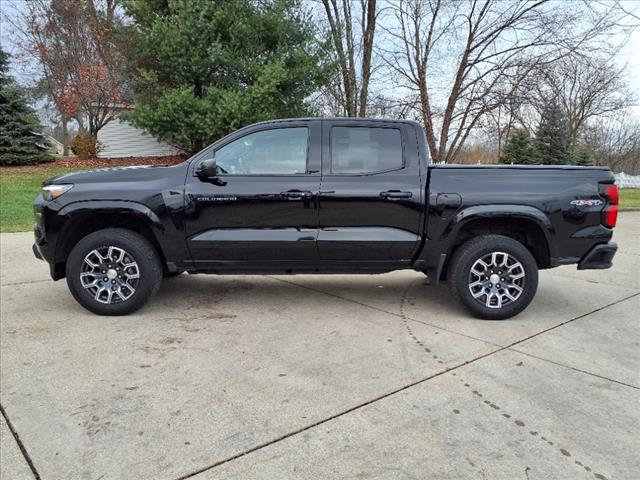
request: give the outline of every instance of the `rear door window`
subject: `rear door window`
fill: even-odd
[[[396,128],[372,127],[332,127],[330,134],[331,164],[330,174],[346,174],[351,175],[380,173],[402,168],[404,164],[401,131]]]

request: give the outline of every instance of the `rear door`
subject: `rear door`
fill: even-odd
[[[317,231],[317,193],[320,181],[320,156],[319,147],[321,122],[312,120],[259,125],[230,136],[205,155],[201,156],[192,167],[192,173],[197,167],[197,163],[214,155],[219,175],[212,181],[204,181],[189,174],[186,185],[187,210],[186,225],[188,245],[195,263],[200,269],[212,268],[217,269],[247,266],[254,270],[289,264],[294,267],[296,263],[316,262],[318,258],[316,245]]]
[[[415,128],[412,124],[398,122],[333,120],[324,120],[323,124],[322,175],[320,194],[318,247],[321,262],[353,262],[355,267],[364,262],[399,267],[409,264],[419,244],[423,219],[423,197],[420,165]]]

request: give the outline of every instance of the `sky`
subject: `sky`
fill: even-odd
[[[617,56],[617,60],[621,66],[626,64],[628,68],[628,85],[635,93],[638,105],[634,106],[634,113],[640,116],[640,28],[636,28]],[[10,22],[24,7],[26,0],[0,0],[0,44],[4,50],[12,54],[17,54],[19,51]],[[14,62],[11,66],[13,76],[21,83],[29,83],[37,80],[37,75],[33,70],[25,71],[24,67]],[[622,0],[627,11],[640,12],[640,0]],[[573,0],[563,0],[569,5]]]
[[[632,34],[626,46],[621,51],[618,60],[621,64],[627,64],[629,76],[628,83],[631,89],[635,92],[638,104],[634,108],[636,114],[640,116],[640,28],[637,28]],[[640,2],[634,2],[639,4]]]

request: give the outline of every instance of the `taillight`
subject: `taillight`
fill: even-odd
[[[606,184],[608,185],[602,185],[602,194],[607,200],[603,213],[603,224],[611,229],[616,226],[618,213],[619,193],[617,185]]]
[[[618,205],[619,201],[619,191],[617,186],[615,185],[606,185],[605,188],[605,196],[609,201],[611,204]]]
[[[606,226],[611,228],[615,227],[617,222],[618,210],[618,205],[611,205],[606,208],[605,213],[605,217],[604,221]]]

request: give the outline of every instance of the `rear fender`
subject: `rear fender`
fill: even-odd
[[[550,220],[545,213],[535,207],[520,205],[480,205],[466,208],[457,213],[452,220],[445,231],[443,236],[454,238],[458,231],[471,221],[479,220],[504,219],[516,218],[534,221],[544,234],[548,245],[550,245],[549,239],[556,233]]]
[[[458,235],[465,226],[477,221],[482,221],[490,225],[492,220],[507,222],[511,219],[524,220],[535,225],[544,236],[547,251],[550,257],[554,256],[554,244],[551,240],[555,234],[555,230],[549,218],[540,210],[530,206],[503,204],[471,206],[457,212],[453,215],[440,236],[430,238],[424,248],[420,258],[414,265],[414,269],[430,271],[432,278],[438,283],[455,245]],[[444,220],[431,218],[429,222]]]

